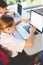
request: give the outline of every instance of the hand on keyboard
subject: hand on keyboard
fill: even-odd
[[[29,25],[25,26],[24,25],[24,29],[29,33],[30,33],[30,30],[28,30],[32,27]],[[37,35],[38,34],[37,29],[34,33],[34,35]]]
[[[36,30],[36,28],[32,26],[29,30],[30,32],[30,34],[34,34]]]

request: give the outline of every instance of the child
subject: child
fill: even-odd
[[[14,12],[12,12],[8,13],[7,10],[7,4],[4,0],[0,0],[0,16],[4,14],[10,14],[12,17],[14,14]]]
[[[11,63],[10,61],[9,65],[27,65],[28,63],[33,61],[34,60],[34,56],[29,56],[24,52],[23,51],[24,48],[31,47],[33,43],[34,37],[34,33],[36,29],[35,27],[31,27],[30,30],[30,36],[26,41],[18,39],[17,39],[12,35],[14,34],[12,34],[15,29],[16,24],[14,20],[11,16],[7,15],[2,15],[0,19],[0,27],[1,35],[0,33],[1,37],[0,40],[0,44],[5,48],[12,52],[12,56],[10,56],[14,58],[11,58]],[[22,52],[23,53],[18,53],[18,52]]]
[[[38,54],[39,61],[41,64],[39,65],[43,65],[43,51]]]
[[[6,2],[4,0],[0,0],[0,16],[4,15],[2,14],[7,14],[12,16],[12,18],[15,14],[15,12],[8,12],[7,10],[7,6],[8,6]],[[26,24],[29,20],[23,19],[22,21],[24,22],[25,20]]]
[[[43,51],[41,51],[41,53],[40,51],[35,59],[35,63],[37,64],[40,63],[40,65],[43,65]]]

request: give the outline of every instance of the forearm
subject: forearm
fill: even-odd
[[[20,23],[22,22],[20,21],[19,21],[15,23],[15,27],[16,26]]]
[[[27,40],[25,45],[25,49],[27,47],[31,47],[33,44],[34,38],[34,34],[30,34],[30,36]]]

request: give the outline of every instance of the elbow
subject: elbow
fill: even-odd
[[[28,47],[32,47],[32,43],[31,41],[28,45]]]
[[[32,47],[32,42],[28,43],[25,45],[25,48]]]

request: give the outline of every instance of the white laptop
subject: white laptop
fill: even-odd
[[[19,2],[17,5],[17,12],[15,12],[14,18],[20,18],[22,14],[22,6]]]
[[[35,35],[41,34],[42,32],[42,21],[43,15],[41,15],[41,14],[36,12],[36,11],[31,10],[31,13],[30,16],[31,14],[30,18],[31,20],[30,24],[22,26],[17,26],[17,30],[22,37],[24,39],[28,39],[29,35],[29,28],[32,26],[36,27],[37,29],[35,33]]]
[[[15,12],[14,18],[15,22],[17,22],[21,20],[22,19],[29,19],[30,16],[28,16],[28,13],[23,9],[21,4],[19,2],[17,5],[17,9],[15,8],[16,9]]]

